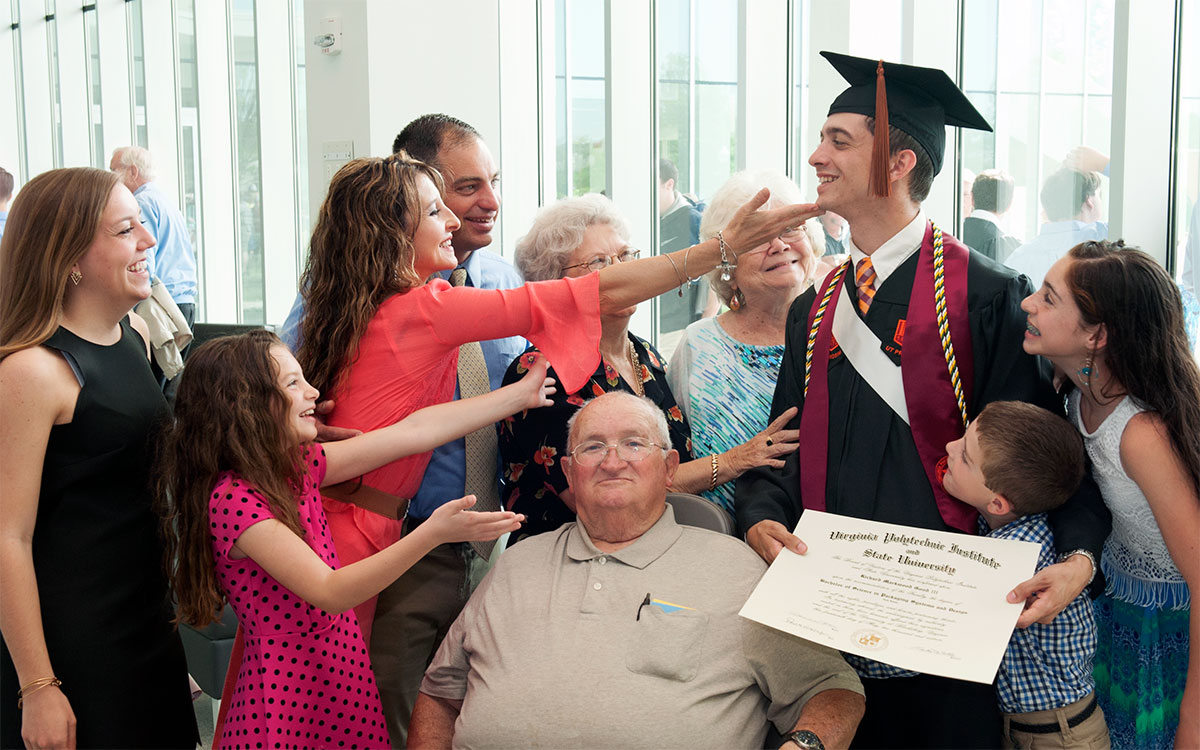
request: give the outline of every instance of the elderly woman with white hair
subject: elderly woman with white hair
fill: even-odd
[[[610,391],[620,390],[644,396],[656,403],[668,420],[672,447],[680,453],[682,463],[674,479],[672,490],[697,493],[733,479],[753,466],[765,465],[796,446],[778,435],[778,425],[724,451],[693,458],[689,426],[668,385],[664,358],[646,341],[627,331],[636,305],[601,315],[600,364],[586,385],[574,393],[554,393],[551,406],[514,415],[501,422],[499,443],[505,480],[504,507],[527,516],[525,524],[513,540],[554,529],[575,519],[573,498],[561,468],[561,460],[567,451],[567,420],[586,400]],[[630,245],[628,223],[609,199],[596,193],[558,201],[539,212],[529,232],[518,242],[514,261],[528,282],[587,275],[616,263],[635,260],[641,252]],[[503,380],[506,384],[520,379],[540,354],[532,347],[514,361]],[[556,377],[552,368],[547,376]]]
[[[718,453],[752,438],[766,428],[785,343],[786,316],[792,301],[812,283],[824,250],[822,230],[816,220],[785,231],[776,238],[742,255],[730,279],[724,280],[720,273],[707,275],[711,287],[730,310],[714,318],[705,318],[688,325],[669,364],[668,382],[692,428],[693,447],[699,454]],[[770,187],[772,207],[803,203],[798,186],[780,173],[768,172],[737,172],[712,197],[702,219],[701,237],[712,237],[728,223],[739,204],[765,186]],[[701,493],[733,514],[734,510],[734,481],[728,481]],[[774,441],[785,440],[789,449],[796,449],[797,430],[778,430]],[[779,426],[795,415],[794,407],[781,415]]]

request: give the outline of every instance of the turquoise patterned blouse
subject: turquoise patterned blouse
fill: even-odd
[[[688,326],[669,363],[666,376],[671,390],[691,426],[693,453],[697,458],[719,453],[744,443],[766,427],[785,345],[755,346],[740,342],[725,332],[716,318],[705,318]],[[730,481],[702,494],[733,514],[735,481]]]

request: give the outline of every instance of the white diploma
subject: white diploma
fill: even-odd
[[[1038,544],[914,528],[806,510],[794,533],[809,546],[805,556],[782,550],[739,613],[744,617],[829,647],[913,671],[984,683],[992,683],[1024,603],[1007,603],[1007,592],[1034,574],[1039,554]]]

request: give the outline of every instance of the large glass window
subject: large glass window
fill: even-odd
[[[49,67],[51,116],[53,131],[52,139],[53,155],[53,164],[57,167],[63,166],[63,131],[61,107],[61,87],[59,77],[59,63],[57,26],[55,0],[46,0],[47,38],[47,47]]]
[[[605,100],[606,62],[604,46],[606,19],[604,0],[556,0],[555,24],[556,30],[557,181],[557,196],[562,197],[606,190],[606,107]]]
[[[994,132],[962,130],[964,179],[968,185],[981,171],[999,169],[1010,174],[1015,184],[1011,209],[998,216],[1003,230],[1021,242],[1035,238],[1046,219],[1039,195],[1045,179],[1068,164],[1068,155],[1084,145],[1101,154],[1110,154],[1110,126],[1112,106],[1114,0],[964,0],[963,88],[974,105],[995,128]],[[1107,221],[1107,170],[1092,162],[1081,165],[1095,168],[1102,184],[1095,204],[1098,214],[1085,219]],[[964,199],[963,217],[972,210],[968,191]]]
[[[87,76],[87,96],[90,128],[92,143],[93,165],[99,168],[107,168],[109,162],[106,157],[103,132],[99,26],[97,10],[95,4],[90,4],[83,7],[85,53],[87,58],[86,68]]]
[[[13,57],[15,92],[15,103],[17,118],[19,167],[13,169],[14,177],[18,177],[18,183],[30,179],[24,129],[25,120],[24,112],[23,59],[21,40],[22,33],[20,9],[18,0],[11,0],[10,6],[11,10],[13,42]]]
[[[699,226],[706,199],[738,168],[738,34],[738,4],[713,0],[658,0],[655,17],[659,171],[658,178],[659,252],[663,253],[685,248],[699,241]],[[715,313],[716,303],[704,282],[685,287],[683,296],[673,293],[659,297],[659,348],[671,352],[679,332],[702,315]]]
[[[240,256],[239,265],[242,323],[265,323],[265,294],[263,240],[258,80],[257,70],[255,0],[233,0],[231,9],[233,31],[237,177],[238,187],[238,232]]]
[[[307,111],[305,91],[306,79],[304,19],[304,0],[295,0],[292,4],[292,31],[295,60],[293,86],[296,134],[293,142],[296,167],[296,213],[297,235],[300,239],[297,249],[297,268],[303,268],[308,236],[311,232],[310,221],[307,146]]]
[[[191,243],[197,255],[197,267],[203,269],[204,253],[201,230],[202,220],[199,164],[200,160],[199,107],[195,12],[194,0],[176,0],[177,58],[177,79],[179,108],[179,163],[181,209],[187,222]]]
[[[130,59],[129,65],[134,95],[132,99],[132,119],[136,144],[144,148],[149,147],[147,125],[146,88],[144,41],[142,17],[142,0],[126,0],[127,25],[129,42],[128,46]]]

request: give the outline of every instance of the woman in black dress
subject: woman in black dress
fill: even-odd
[[[149,367],[146,324],[129,311],[151,292],[145,253],[155,242],[141,225],[137,201],[112,173],[86,168],[52,170],[31,180],[16,198],[0,247],[0,424],[0,568],[4,570],[0,594],[0,736],[4,747],[194,747],[198,740],[182,646],[174,626],[148,481],[152,432],[168,409]]]

